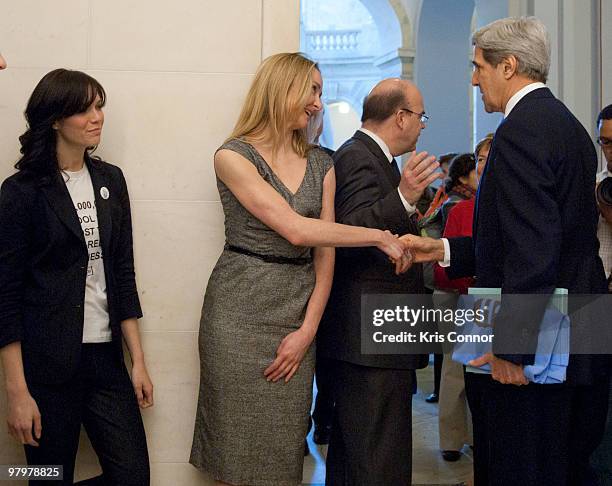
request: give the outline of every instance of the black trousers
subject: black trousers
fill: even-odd
[[[438,353],[434,353],[434,389],[433,393],[439,396],[440,392],[440,388],[442,369],[443,362],[444,358],[444,354]]]
[[[547,385],[530,384],[525,386],[504,385],[495,381],[487,374],[465,373],[466,393],[473,420],[474,446],[474,486],[581,486],[589,483],[589,458],[601,440],[607,412],[608,400],[608,382],[589,386]]]
[[[139,409],[130,378],[121,357],[111,343],[83,344],[80,371],[70,381],[57,385],[29,383],[29,389],[40,410],[42,423],[42,434],[38,447],[24,446],[28,465],[63,465],[63,481],[30,481],[30,485],[49,486],[53,484],[72,485],[81,424],[83,424],[94,449],[98,456],[103,472],[102,476],[77,483],[111,486],[149,486],[149,461],[145,433]]]
[[[328,448],[326,486],[405,486],[411,484],[412,462],[412,433],[411,429],[412,415],[412,390],[413,370],[375,368],[362,366],[340,361],[334,361],[335,404],[330,444]]]
[[[315,425],[315,429],[322,428],[331,427],[332,423],[334,403],[333,390],[333,360],[322,356],[317,355],[315,370],[315,375],[317,391],[314,410],[312,416]]]

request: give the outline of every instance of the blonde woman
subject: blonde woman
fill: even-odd
[[[307,143],[306,128],[310,118],[321,110],[322,78],[316,64],[297,53],[274,55],[264,61],[258,70],[233,133],[215,155],[214,161],[219,192],[225,215],[226,244],[208,282],[202,314],[199,343],[201,366],[200,391],[190,463],[214,476],[218,484],[292,486],[301,485],[304,445],[311,401],[314,355],[312,343],[330,292],[334,263],[334,246],[376,246],[395,260],[397,272],[405,271],[410,263],[391,233],[373,229],[334,224],[335,177],[331,157]]]

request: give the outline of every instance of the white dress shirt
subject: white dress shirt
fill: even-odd
[[[389,161],[389,163],[395,163],[394,158],[389,149],[386,143],[377,135],[371,131],[364,128],[361,128],[358,130],[372,138],[381,149]],[[401,201],[409,216],[410,216],[416,212],[416,207],[408,202],[404,197],[398,187],[398,193]]]
[[[525,86],[514,94],[508,101],[504,110],[504,118],[506,118],[515,107],[521,99],[534,90],[547,87],[543,82],[534,82]],[[450,266],[451,257],[450,252],[450,246],[448,240],[445,238],[441,238],[444,246],[444,260],[438,262],[442,268]]]

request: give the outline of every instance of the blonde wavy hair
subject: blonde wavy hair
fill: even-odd
[[[311,94],[313,70],[318,69],[318,65],[300,53],[281,53],[266,58],[257,70],[238,119],[231,134],[227,140],[240,138],[248,142],[258,142],[263,140],[266,135],[271,134],[272,149],[275,155],[281,147],[283,137],[289,125],[303,110]],[[312,147],[307,138],[306,129],[295,129],[292,136],[292,147],[300,157],[304,157]]]

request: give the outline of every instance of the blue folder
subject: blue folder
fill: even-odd
[[[566,379],[566,373],[569,360],[570,332],[570,321],[567,315],[567,289],[557,289],[551,301],[551,305],[546,309],[540,327],[534,365],[524,366],[524,374],[529,381],[540,384],[554,384],[563,383]],[[470,288],[470,293],[459,298],[458,309],[477,309],[486,306],[491,309],[501,293],[501,289]],[[492,351],[492,344],[480,342],[458,342],[454,347],[452,359],[465,365],[470,361]],[[467,320],[458,334],[465,336],[476,336],[491,335],[493,331],[492,325],[495,315],[487,312],[488,321],[480,322],[473,320]],[[479,368],[471,368],[472,371],[490,373],[490,366],[487,364]]]

